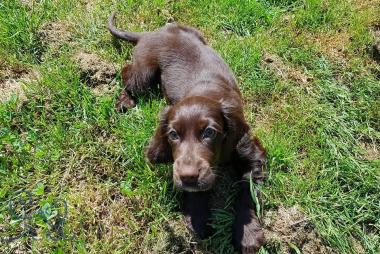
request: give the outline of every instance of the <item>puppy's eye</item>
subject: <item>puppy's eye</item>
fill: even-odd
[[[215,130],[212,128],[209,127],[207,128],[203,131],[202,139],[213,139],[215,138],[217,133],[216,130]]]
[[[179,138],[179,136],[175,130],[171,130],[168,134],[168,138],[173,141],[178,140]]]

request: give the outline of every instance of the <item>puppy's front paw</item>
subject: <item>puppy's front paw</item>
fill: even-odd
[[[187,227],[202,239],[204,239],[211,235],[212,229],[208,224],[210,216],[210,210],[208,206],[209,192],[184,192],[184,198],[183,211],[185,216],[186,224],[187,222]]]
[[[248,254],[253,254],[257,252],[264,243],[265,239],[263,231],[258,220],[253,211],[248,211],[238,214],[234,226],[233,237],[233,241],[235,248],[241,251],[241,253]]]
[[[116,108],[117,112],[124,112],[128,109],[133,108],[136,104],[133,98],[124,90],[123,90],[120,95],[116,103]]]
[[[185,215],[186,226],[193,232],[201,239],[205,239],[211,235],[212,229],[208,224],[208,218],[203,217],[203,218],[192,217],[188,215]]]

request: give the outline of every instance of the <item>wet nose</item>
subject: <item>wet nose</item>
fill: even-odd
[[[196,170],[188,169],[181,172],[180,177],[181,181],[185,184],[193,184],[197,183],[199,175],[199,170]]]

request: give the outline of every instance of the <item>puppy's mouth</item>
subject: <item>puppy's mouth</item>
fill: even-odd
[[[178,175],[174,173],[173,175],[173,179],[175,186],[179,189],[183,191],[192,192],[199,192],[206,191],[210,190],[213,186],[215,181],[216,176],[213,172],[209,172],[206,176],[203,176],[199,178],[196,182],[190,183],[186,183],[182,181]]]
[[[212,188],[212,184],[199,183],[193,184],[184,184],[181,182],[175,182],[177,188],[178,188],[183,191],[192,192],[197,192],[206,191]]]

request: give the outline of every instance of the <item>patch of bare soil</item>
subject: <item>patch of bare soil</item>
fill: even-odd
[[[364,248],[359,241],[354,238],[351,238],[352,245],[354,250],[354,253],[360,254],[364,254],[365,253],[365,249]]]
[[[114,86],[113,82],[116,75],[116,69],[114,65],[105,61],[98,56],[97,55],[83,52],[78,52],[74,57],[74,59],[78,64],[80,72],[81,81],[92,87],[95,94],[104,94],[113,93]]]
[[[267,211],[264,217],[264,230],[267,241],[267,246],[274,246],[280,249],[280,253],[292,253],[296,250],[291,246],[294,245],[304,254],[311,253],[319,253],[323,254],[330,253],[335,253],[332,249],[324,244],[323,242],[305,214],[303,214],[297,206],[287,208],[282,206],[280,206],[277,211]]]
[[[353,0],[352,3],[353,6],[355,11],[359,11],[372,9],[377,10],[375,9],[379,8],[380,2],[379,0]]]
[[[351,38],[348,32],[340,31],[340,32],[332,34],[318,34],[314,36],[313,35],[309,35],[312,41],[313,45],[317,46],[325,55],[331,59],[335,59],[333,60],[339,59],[343,61],[347,58],[347,53]]]
[[[362,142],[361,144],[360,142],[360,146],[363,150],[363,155],[362,153],[363,158],[370,161],[380,159],[380,152],[379,147],[377,144],[371,143]]]
[[[19,101],[21,104],[27,100],[22,83],[14,79],[9,79],[2,82],[0,82],[0,103],[3,103],[9,100],[13,95],[17,96]]]
[[[63,44],[71,41],[71,34],[70,27],[67,23],[59,22],[51,22],[43,25],[38,32],[38,34],[41,40],[46,46],[50,48],[58,54],[58,51]]]
[[[28,74],[29,71],[23,66],[19,65],[8,66],[10,65],[4,61],[0,60],[0,82],[5,80],[8,79],[18,79],[23,77]]]
[[[32,8],[35,1],[36,0],[23,0],[19,1],[22,2],[20,3],[30,8]]]
[[[0,104],[10,100],[15,95],[18,99],[18,107],[21,107],[27,100],[24,89],[24,85],[38,79],[39,76],[37,72],[35,71],[28,70],[20,66],[9,67],[5,67],[0,63]]]
[[[293,66],[284,63],[280,57],[276,55],[268,53],[269,52],[264,52],[263,59],[263,65],[267,67],[278,76],[282,79],[285,80],[291,80],[299,84],[304,85],[308,83],[312,80],[312,78],[308,76]]]

